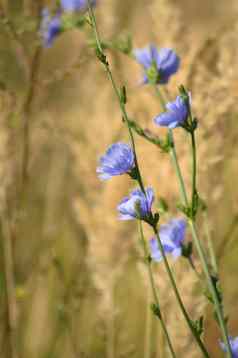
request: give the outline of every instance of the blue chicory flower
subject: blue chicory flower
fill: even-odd
[[[100,157],[100,166],[96,169],[100,179],[105,180],[109,179],[114,176],[120,175],[131,172],[135,165],[134,158],[134,153],[130,146],[124,143],[119,142],[111,145],[107,150],[104,156]]]
[[[176,53],[172,49],[166,48],[162,48],[159,50],[153,45],[148,46],[142,49],[138,49],[134,50],[134,55],[136,60],[144,67],[145,71],[143,82],[144,84],[149,82],[149,80],[146,72],[154,66],[157,70],[158,78],[157,83],[162,84],[167,84],[171,75],[175,74],[178,70],[180,64],[180,60]]]
[[[44,47],[48,48],[51,47],[55,39],[61,31],[61,21],[60,14],[56,14],[55,16],[51,17],[48,9],[44,8],[42,12],[42,18],[40,30],[40,33],[43,39],[43,43]]]
[[[185,238],[186,225],[186,221],[182,219],[172,219],[166,224],[160,226],[159,234],[165,253],[171,254],[174,258],[178,258],[182,253],[182,244]],[[151,258],[155,261],[159,262],[163,259],[162,254],[159,248],[157,238],[153,237],[150,241]]]
[[[188,107],[186,103],[182,97],[181,96],[177,96],[176,100],[173,102],[167,102],[166,107],[167,111],[155,117],[154,122],[159,126],[163,126],[168,127],[171,129],[175,128],[182,125],[186,120],[188,116]]]
[[[229,340],[230,344],[232,353],[232,358],[238,358],[238,337],[232,338],[230,335]],[[220,345],[223,351],[226,352],[227,352],[227,348],[225,344],[222,342],[220,342]]]
[[[123,220],[132,220],[137,218],[142,220],[145,219],[150,216],[152,204],[154,200],[154,193],[153,189],[149,187],[144,191],[146,191],[146,195],[139,189],[137,189],[131,192],[129,196],[124,198],[118,206],[118,210],[120,214],[120,219]],[[138,212],[139,210],[139,214],[138,216]]]
[[[61,0],[61,6],[64,11],[67,12],[81,11],[86,10],[87,6],[87,0]],[[96,0],[91,0],[91,5],[94,6],[96,5]]]

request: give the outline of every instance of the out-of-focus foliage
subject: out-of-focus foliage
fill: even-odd
[[[29,0],[1,0],[0,5],[1,22],[0,27],[0,209],[1,214],[0,261],[0,357],[9,357],[10,347],[5,272],[4,250],[7,239],[13,248],[12,260],[15,277],[16,313],[18,353],[14,358],[55,358],[66,357],[113,358],[126,357],[145,358],[151,342],[151,357],[167,358],[162,335],[148,308],[152,299],[134,225],[117,222],[116,206],[129,188],[127,179],[119,178],[105,185],[98,180],[95,172],[98,158],[112,142],[127,139],[117,104],[105,74],[88,45],[88,31],[70,31],[58,37],[51,49],[42,49],[38,32],[41,9],[47,4],[53,11],[57,3]],[[236,241],[238,217],[236,181],[237,175],[237,92],[238,68],[237,55],[238,9],[236,1],[228,1],[154,0],[121,1],[117,0],[99,0],[96,12],[103,38],[107,41],[130,32],[136,47],[141,47],[150,42],[175,48],[182,58],[182,70],[171,82],[171,93],[176,94],[176,85],[183,83],[192,91],[194,108],[199,120],[199,191],[208,201],[211,231],[218,256],[230,321],[229,325],[231,334],[238,335],[237,300],[238,288],[236,279],[238,246]],[[108,56],[117,80],[128,87],[128,110],[139,123],[156,134],[164,132],[154,126],[151,120],[161,109],[151,89],[136,86],[141,74],[139,66],[131,59],[110,50]],[[170,205],[175,211],[178,189],[173,172],[166,156],[138,138],[138,152],[146,182],[157,190],[158,194],[169,199]],[[184,261],[175,263],[181,291],[191,314],[198,317],[202,312],[206,312],[206,340],[214,357],[219,357],[218,331],[210,317],[211,313],[199,296],[198,283]],[[177,309],[163,270],[159,266],[157,275],[166,319],[180,357],[199,358]],[[176,137],[180,160],[187,174],[186,181],[189,186],[189,159],[183,133],[178,130]],[[203,238],[205,228],[201,227],[200,234]]]

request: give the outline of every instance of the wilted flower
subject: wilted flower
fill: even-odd
[[[188,107],[186,103],[182,97],[181,96],[177,96],[176,100],[173,102],[169,102],[166,104],[167,112],[162,113],[156,117],[155,116],[154,122],[159,126],[163,126],[168,127],[171,129],[183,125],[183,123],[187,120],[188,114]]]
[[[229,337],[229,341],[231,348],[232,354],[232,358],[238,358],[238,337],[232,338],[231,336]],[[227,352],[227,349],[226,345],[222,342],[220,342],[220,345],[223,351],[226,352]]]
[[[134,55],[137,61],[144,67],[145,71],[143,83],[148,83],[151,77],[154,83],[164,84],[168,83],[170,76],[177,72],[180,63],[180,59],[172,49],[166,48],[162,48],[159,50],[153,45],[151,45],[142,49],[138,49],[134,50]]]
[[[172,219],[166,224],[160,226],[159,234],[165,253],[169,253],[175,258],[181,256],[182,252],[182,244],[185,238],[186,224],[185,220],[181,219]],[[152,238],[150,241],[151,256],[153,260],[158,262],[163,259],[162,254],[159,248],[159,244],[158,243],[157,238]]]
[[[151,214],[151,210],[152,204],[154,200],[154,193],[152,188],[147,188],[146,191],[146,195],[139,189],[137,189],[131,192],[130,196],[124,198],[118,206],[118,210],[120,214],[120,219],[123,220],[132,220],[136,218],[144,220],[150,216]]]
[[[61,21],[60,14],[56,14],[55,16],[51,17],[48,9],[44,8],[42,12],[42,20],[41,22],[40,33],[43,39],[43,41],[44,47],[48,48],[52,46],[53,42],[57,36],[61,31]]]
[[[100,158],[100,166],[96,169],[100,179],[105,180],[109,179],[114,176],[121,175],[126,173],[130,173],[134,166],[135,165],[134,160],[134,155],[133,151],[130,146],[124,143],[119,142],[111,145],[106,152],[106,154]]]
[[[61,6],[64,11],[68,12],[81,11],[86,10],[88,2],[86,1],[88,0],[61,0]],[[96,4],[96,0],[91,0],[90,3],[93,6],[97,5]]]

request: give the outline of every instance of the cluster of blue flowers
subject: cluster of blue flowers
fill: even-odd
[[[166,48],[161,48],[159,51],[152,43],[150,46],[142,49],[138,49],[134,50],[134,56],[138,63],[142,65],[144,70],[142,84],[150,83],[150,78],[154,84],[167,84],[171,76],[177,72],[180,64],[180,60],[176,53],[172,49]],[[187,103],[182,96],[178,96],[175,101],[167,103],[166,106],[167,111],[155,117],[154,121],[156,125],[160,126],[164,126],[172,129],[176,127],[181,126],[186,122],[189,114],[188,107]]]
[[[128,144],[119,142],[111,145],[106,152],[100,159],[100,166],[96,169],[100,179],[106,180],[118,175],[126,174],[130,175],[135,167],[135,162],[133,150]],[[130,220],[137,219],[147,221],[152,215],[152,206],[155,196],[152,188],[148,187],[144,192],[140,189],[136,189],[131,192],[129,196],[125,197],[118,205],[119,217],[122,220]],[[175,257],[181,256],[182,250],[182,246],[185,236],[186,222],[181,219],[173,219],[168,224],[160,226],[160,235],[165,253],[171,253]],[[151,256],[155,261],[159,261],[162,259],[162,255],[159,249],[157,239],[154,238],[150,240]]]
[[[171,49],[164,48],[159,50],[153,45],[142,49],[138,49],[133,52],[135,59],[144,67],[144,71],[143,83],[149,83],[150,69],[154,70],[153,75],[156,74],[156,84],[166,84],[171,76],[179,69],[180,60],[176,53]],[[105,180],[117,175],[128,174],[133,178],[132,174],[135,167],[135,158],[133,150],[128,144],[122,143],[115,143],[110,146],[104,155],[100,160],[100,166],[96,169],[100,179]],[[152,188],[146,188],[144,192],[139,187],[131,192],[129,196],[125,197],[118,206],[119,216],[120,220],[125,220],[140,219],[148,222],[148,218],[152,217],[152,206],[154,199],[154,192]],[[186,221],[182,219],[173,219],[165,225],[161,225],[159,235],[160,233],[161,240],[165,253],[171,254],[175,258],[181,256],[183,242],[185,238],[186,225]],[[182,96],[178,96],[174,102],[170,102],[166,106],[167,111],[157,116],[153,121],[159,126],[166,126],[172,129],[179,126],[183,126],[187,119],[188,115],[188,107],[186,102]],[[151,258],[157,262],[162,260],[162,254],[159,248],[157,238],[152,238],[150,242]]]
[[[111,145],[100,159],[100,163],[97,169],[98,176],[102,180],[107,180],[113,177],[126,174],[138,182],[139,188],[134,189],[129,195],[122,199],[117,208],[119,213],[119,220],[140,220],[144,221],[152,226],[157,235],[157,226],[159,215],[152,213],[152,207],[155,197],[154,190],[150,187],[144,188],[140,175],[134,150],[126,143],[119,142]],[[142,84],[165,85],[169,82],[170,78],[178,71],[180,64],[180,59],[173,49],[167,48],[156,49],[158,48],[152,44],[150,46],[140,49],[134,49],[133,54],[135,59],[143,68]],[[158,262],[162,261],[164,255],[170,255],[175,259],[182,255],[186,256],[186,249],[184,243],[186,231],[186,220],[179,218],[174,218],[163,225],[160,225],[159,232],[159,242],[157,236],[149,239],[150,257],[154,262]],[[66,20],[73,20],[75,13],[83,14],[87,9],[88,0],[60,0],[60,5],[58,10],[53,16],[46,7],[42,13],[42,18],[40,32],[43,40],[43,44],[46,48],[51,47],[56,37],[64,30],[72,27],[71,21],[70,26],[66,26]],[[154,123],[160,127],[166,127],[172,130],[178,127],[182,127],[192,133],[196,127],[196,120],[192,118],[190,109],[191,103],[191,95],[181,86],[179,95],[175,100],[166,104],[164,112],[157,115],[154,119]],[[233,358],[238,358],[238,337],[235,338],[229,337],[230,344]],[[220,345],[223,351],[227,352],[227,345],[220,341]],[[96,0],[89,0],[92,6],[96,6]],[[163,247],[163,253],[160,251]],[[74,22],[72,26],[76,26]]]
[[[164,48],[159,50],[153,45],[145,48],[134,50],[133,54],[138,63],[142,65],[144,70],[142,84],[151,83],[155,85],[162,84],[167,84],[171,76],[177,72],[180,64],[180,59],[173,50]],[[115,143],[109,147],[105,154],[100,160],[100,165],[97,169],[100,179],[106,180],[118,175],[128,174],[134,179],[133,172],[138,168],[135,168],[135,155],[132,149],[128,144],[122,143]],[[135,219],[144,221],[150,224],[150,218],[154,217],[152,213],[152,205],[155,197],[153,189],[149,187],[143,190],[142,186],[134,190],[120,202],[117,208],[119,212],[119,219],[124,220],[131,220]],[[172,102],[168,102],[165,107],[167,109],[154,118],[154,123],[158,126],[163,126],[172,129],[180,127],[190,130],[192,124],[188,122],[189,118],[191,101],[191,95],[187,93],[185,97],[183,92]],[[160,226],[159,233],[161,243],[163,248],[164,254],[170,255],[175,259],[183,255],[187,256],[183,252],[186,229],[186,221],[181,218],[174,218],[167,223]],[[159,262],[163,260],[163,255],[160,249],[157,237],[153,237],[149,241],[150,254],[151,258],[154,262]],[[233,358],[238,358],[238,337],[234,338],[230,337],[229,340],[232,352]],[[228,347],[222,342],[220,344],[221,348],[226,352]]]
[[[54,16],[52,16],[47,8],[44,8],[42,12],[42,18],[40,30],[40,34],[43,40],[43,45],[47,48],[51,47],[53,43],[57,36],[61,33],[62,29],[62,13],[84,12],[87,8],[87,0],[60,0],[60,8]],[[91,5],[94,6],[96,5],[96,0],[91,0]]]

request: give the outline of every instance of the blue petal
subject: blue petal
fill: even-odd
[[[143,67],[147,69],[148,68],[151,66],[152,62],[150,47],[145,47],[147,48],[139,49],[135,49],[133,52],[134,55],[138,63],[140,63]]]
[[[61,0],[61,6],[64,11],[69,12],[85,10],[87,7],[87,0]],[[91,0],[91,5],[94,6],[96,5],[96,1],[94,0],[92,2]]]
[[[176,113],[169,112],[165,112],[161,114],[154,118],[154,122],[159,126],[163,126],[167,127],[174,128],[177,126],[178,126],[178,121]]]
[[[172,252],[172,256],[175,258],[173,259],[176,259],[181,256],[182,251],[181,247],[177,247],[179,248],[175,248]]]
[[[157,56],[157,65],[161,72],[162,77],[164,77],[168,80],[169,77],[173,74],[177,72],[180,64],[180,59],[172,49],[165,48],[161,48],[159,54],[160,54],[159,59]]]
[[[233,339],[230,335],[229,340],[230,344],[232,353],[232,358],[238,358],[238,337],[237,337]],[[224,352],[227,352],[227,348],[225,344],[223,342],[219,342],[221,347]]]
[[[138,218],[138,213],[136,208],[136,204],[138,204],[139,209],[140,213],[140,219],[144,219],[146,216],[150,214],[151,210],[151,208],[154,197],[153,189],[151,188],[147,188],[146,191],[146,197],[145,195],[140,189],[136,189],[131,192],[130,196],[123,199],[118,206],[118,210],[121,215],[121,218],[126,216],[127,220],[128,216],[134,218]]]
[[[111,145],[107,150],[105,154],[101,157],[99,161],[101,166],[97,168],[97,173],[104,173],[109,175],[105,177],[103,177],[108,179],[113,176],[120,175],[130,172],[134,166],[134,154],[131,148],[127,144],[119,142]]]

